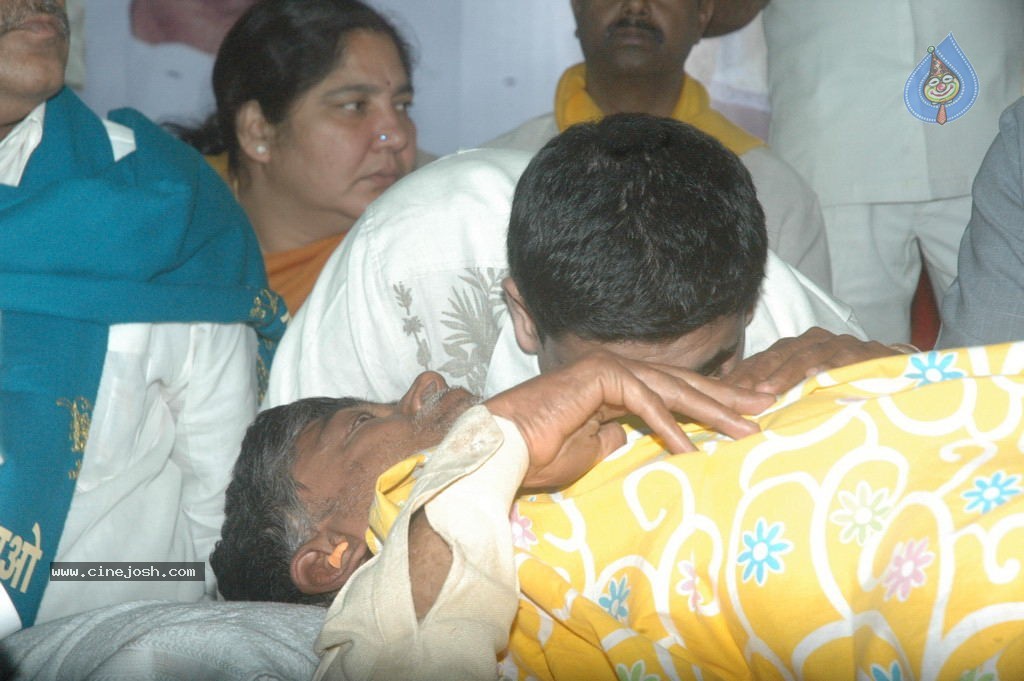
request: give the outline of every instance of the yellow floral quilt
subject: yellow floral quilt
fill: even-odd
[[[1024,678],[1024,343],[886,358],[836,370],[805,381],[758,418],[764,432],[735,442],[689,425],[686,429],[704,453],[670,456],[655,439],[634,431],[630,443],[562,493],[519,497],[510,515],[522,598],[501,669],[508,678],[652,681],[659,679],[862,679],[870,681],[929,679],[992,681]],[[401,485],[388,494],[402,496],[409,488]]]

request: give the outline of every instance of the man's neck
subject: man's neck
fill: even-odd
[[[681,70],[672,74],[635,75],[625,76],[608,74],[588,68],[586,89],[588,94],[606,115],[617,113],[643,113],[666,117],[670,117],[674,111],[682,90],[685,73]]]

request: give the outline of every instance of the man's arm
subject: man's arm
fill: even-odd
[[[1001,116],[999,134],[989,150],[974,182],[972,214],[961,243],[958,261],[958,276],[942,300],[941,311],[942,325],[936,347],[946,348],[1003,342],[1024,338],[1024,99],[1020,99]]]
[[[412,515],[409,532],[409,555],[416,558],[409,561],[409,576],[412,587],[412,598],[417,619],[421,621],[433,605],[444,584],[450,571],[453,557],[451,548],[431,525],[424,510],[420,509]]]

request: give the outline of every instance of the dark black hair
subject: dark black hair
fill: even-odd
[[[235,129],[236,114],[246,102],[256,100],[269,123],[278,124],[284,120],[295,100],[326,77],[344,54],[346,36],[353,31],[362,30],[384,34],[393,41],[407,75],[411,78],[412,70],[409,46],[392,24],[377,12],[358,0],[260,0],[244,13],[226,35],[218,51],[212,77],[217,110],[200,128],[191,130],[171,125],[175,133],[204,154],[228,153],[229,169],[238,172],[239,144]]]
[[[765,268],[767,241],[764,216],[749,173],[739,159],[713,138],[685,123],[641,114],[615,114],[598,122],[575,125],[550,141],[530,162],[517,184],[511,209],[507,243],[510,272],[541,337],[559,338],[567,332],[586,340],[659,342],[673,340],[723,316],[753,309]]]
[[[221,536],[210,558],[221,594],[228,600],[269,601],[329,605],[335,593],[308,595],[301,592],[291,580],[290,565],[295,552],[313,535],[318,518],[313,518],[299,497],[292,470],[296,457],[296,440],[309,424],[329,417],[338,411],[365,403],[357,399],[314,397],[269,409],[259,414],[247,431],[226,493],[225,516]]]

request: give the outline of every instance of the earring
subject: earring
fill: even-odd
[[[263,155],[267,153],[268,149],[267,145],[263,143],[258,143],[255,147],[255,152],[260,155]]]
[[[378,138],[380,142],[385,142],[389,140],[389,136],[385,133],[378,134]]]

